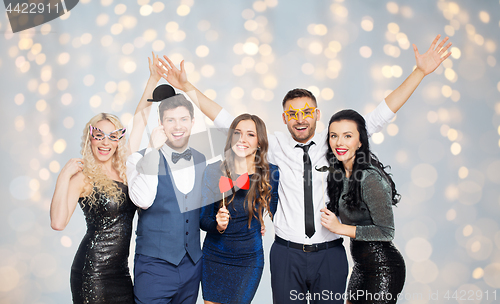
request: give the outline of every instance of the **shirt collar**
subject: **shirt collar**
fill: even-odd
[[[293,139],[293,138],[290,134],[290,138],[289,143],[292,148],[294,148],[298,145],[307,145],[312,141],[314,141],[314,144],[311,146],[317,146],[318,144],[318,140],[317,136],[318,134],[316,132],[315,134],[310,140],[305,143],[301,143]]]

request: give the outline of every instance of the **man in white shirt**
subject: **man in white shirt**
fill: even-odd
[[[326,203],[323,199],[327,197],[325,181],[326,173],[318,172],[313,168],[328,165],[326,158],[328,129],[316,135],[316,123],[320,118],[321,113],[317,106],[316,100],[312,93],[304,89],[295,89],[288,92],[283,101],[282,120],[287,126],[289,133],[276,132],[268,137],[269,143],[268,159],[270,163],[277,165],[280,171],[279,204],[273,220],[276,234],[270,255],[271,279],[274,303],[307,303],[308,298],[310,303],[343,303],[342,296],[345,290],[348,267],[345,251],[339,236],[330,232],[321,225],[321,209]],[[396,112],[402,107],[425,76],[433,72],[451,53],[445,54],[451,43],[444,46],[449,37],[444,39],[435,47],[441,35],[438,35],[427,52],[419,55],[417,48],[413,44],[417,66],[405,81],[382,101],[377,108],[366,116],[368,133],[372,134],[381,130],[383,126],[393,119]],[[166,62],[160,59],[163,65],[163,77],[173,86],[187,93],[204,114],[212,120],[217,127],[228,128],[233,119],[232,115],[202,93],[188,81],[182,60],[180,70],[165,56]]]
[[[205,167],[205,156],[189,147],[189,140],[194,122],[194,107],[182,94],[175,95],[173,88],[167,85],[160,85],[153,93],[153,102],[162,100],[159,109],[161,124],[152,131],[149,148],[132,154],[127,161],[127,174],[130,198],[140,209],[137,229],[136,250],[134,265],[134,291],[136,303],[157,303],[165,301],[169,303],[196,303],[201,275],[201,258],[199,218],[202,178]]]

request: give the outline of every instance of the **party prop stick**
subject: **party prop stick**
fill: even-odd
[[[87,146],[86,147],[87,143],[87,142],[89,139],[90,127],[89,125],[89,129],[86,135],[85,144],[84,148],[83,149],[82,155],[82,159],[85,159],[85,153]]]
[[[327,172],[326,176],[328,177],[328,174],[333,172],[334,169],[333,166],[329,167],[328,166],[324,166],[319,168],[317,167],[315,167],[315,170],[321,172]],[[325,190],[324,185],[324,176],[321,176],[322,184],[322,192],[324,208],[326,208],[325,192],[323,191]]]
[[[324,191],[324,178],[323,176],[321,177],[322,183],[322,194],[323,198],[324,208],[326,208],[325,194]]]

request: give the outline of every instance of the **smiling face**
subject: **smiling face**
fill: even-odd
[[[356,151],[361,146],[360,137],[359,133],[357,129],[357,125],[354,121],[348,120],[339,120],[331,123],[329,127],[329,144],[336,158],[344,164],[344,168],[351,170],[353,163]]]
[[[305,143],[311,139],[315,135],[316,123],[320,118],[320,111],[314,107],[316,107],[316,103],[309,97],[300,97],[294,99],[288,100],[284,105],[283,121],[286,125],[293,139],[298,142]]]
[[[259,145],[255,122],[252,120],[243,120],[238,123],[233,132],[231,142],[231,148],[237,157],[244,158],[249,157],[253,157]]]
[[[103,163],[110,161],[115,153],[118,146],[119,141],[113,141],[106,137],[102,140],[98,140],[90,136],[90,139],[92,152],[96,161]],[[97,122],[94,127],[99,129],[103,131],[104,133],[108,134],[116,130],[116,126],[108,120],[102,120]]]
[[[163,114],[163,118],[162,123],[167,139],[166,144],[176,151],[181,152],[185,150],[188,147],[189,137],[191,133],[191,130],[194,124],[194,118],[192,118],[187,108],[182,106],[173,109],[165,110]]]

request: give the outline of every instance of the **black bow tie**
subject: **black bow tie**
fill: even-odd
[[[192,156],[192,153],[190,149],[188,149],[181,153],[172,152],[172,161],[175,165],[181,158],[183,158],[188,161],[190,161]]]

